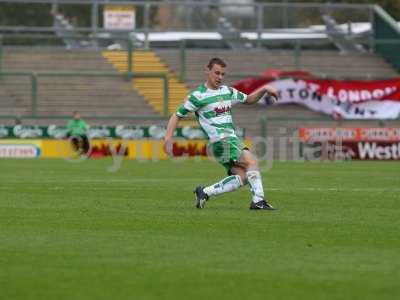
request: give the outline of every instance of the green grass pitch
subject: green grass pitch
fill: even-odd
[[[400,163],[382,162],[303,163],[289,162],[275,163],[271,171],[263,172],[263,180],[270,201],[279,211],[248,211],[250,196],[247,188],[209,200],[204,210],[195,210],[192,189],[199,183],[212,183],[224,176],[223,168],[212,162],[145,162],[125,161],[117,172],[106,171],[113,161],[104,159],[72,164],[62,160],[0,160],[0,299],[270,299],[400,299]]]

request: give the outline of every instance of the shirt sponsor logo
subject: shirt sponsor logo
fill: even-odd
[[[230,113],[231,111],[231,107],[229,106],[220,106],[222,107],[218,107],[214,108],[215,114],[217,116],[224,114]]]

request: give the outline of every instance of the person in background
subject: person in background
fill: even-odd
[[[76,110],[73,114],[73,118],[68,122],[67,127],[67,137],[71,139],[72,145],[75,151],[76,151],[80,154],[87,154],[89,150],[89,141],[87,135],[87,131],[89,127],[87,123],[80,117],[82,116]]]

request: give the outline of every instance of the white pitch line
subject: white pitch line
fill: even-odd
[[[388,192],[386,191],[393,192],[400,192],[400,188],[332,188],[311,187],[297,188],[281,188],[267,187],[265,188],[268,192],[268,190],[273,191],[297,191],[318,192]]]
[[[314,187],[292,188],[286,188],[270,187],[266,184],[265,189],[266,191],[289,192],[366,192],[400,192],[400,188],[338,188],[330,187],[332,188]],[[139,186],[85,186],[85,191],[100,191],[115,190],[122,191],[120,190],[129,191],[137,191]],[[66,186],[53,186],[55,187],[50,187],[44,190],[56,191],[65,190],[80,190],[83,188],[80,186],[76,187]],[[15,187],[0,186],[0,190],[9,191],[15,191]],[[143,187],[151,187],[150,185],[142,186]],[[38,188],[43,189],[43,185]],[[30,188],[36,188],[34,185]],[[164,187],[159,187],[160,189],[164,189]]]
[[[142,182],[146,183],[147,182],[151,183],[158,182],[195,182],[204,181],[203,179],[199,178],[184,179],[164,178],[150,178],[152,179],[144,178],[120,179],[94,179],[70,180],[63,178],[55,180],[46,180],[26,181],[22,183],[20,180],[10,181],[3,181],[2,184],[22,184],[26,185],[33,184],[56,183],[60,183],[61,180],[64,183],[99,183],[103,184],[114,183],[123,183]]]

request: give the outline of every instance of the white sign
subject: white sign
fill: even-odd
[[[26,144],[0,144],[0,157],[5,158],[32,158],[39,157],[40,155],[40,150],[36,145]]]
[[[114,30],[133,30],[135,27],[135,10],[134,6],[126,6],[106,5],[104,9],[104,28]]]

